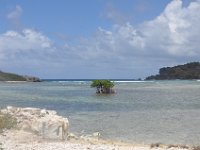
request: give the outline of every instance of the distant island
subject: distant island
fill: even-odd
[[[185,80],[200,79],[200,62],[192,62],[182,65],[180,65],[172,67],[166,67],[162,68],[159,70],[159,74],[155,75],[152,75],[146,78],[146,80],[174,80],[176,79]]]
[[[0,81],[20,81],[35,82],[40,82],[41,81],[38,77],[28,76],[16,75],[18,74],[4,72],[0,71]]]

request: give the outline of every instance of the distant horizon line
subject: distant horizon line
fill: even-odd
[[[53,79],[52,77],[51,79],[50,78],[46,79],[40,79],[44,81],[47,80],[45,81],[53,80],[51,81],[56,80],[54,81],[58,80],[56,81],[63,81],[61,80],[66,81],[85,81],[100,80],[107,80],[122,81],[135,81],[144,80],[140,78],[136,79],[119,79],[121,78],[117,79],[115,77],[115,79],[101,78],[93,79],[95,78],[91,79],[93,78],[89,79],[90,78],[82,79],[73,79],[65,78],[67,79],[61,78]]]

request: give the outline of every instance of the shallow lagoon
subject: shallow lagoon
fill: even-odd
[[[45,81],[47,82],[35,83],[0,83],[0,106],[4,107],[8,105],[24,107],[37,107],[56,110],[60,114],[69,118],[70,124],[70,131],[79,134],[90,134],[94,132],[100,132],[103,138],[108,139],[137,143],[143,143],[147,144],[152,143],[159,142],[167,144],[200,144],[200,91],[200,82],[196,81],[166,81],[144,82],[116,82],[115,88],[117,92],[116,94],[106,95],[95,95],[95,89],[90,88],[90,81],[75,81]]]

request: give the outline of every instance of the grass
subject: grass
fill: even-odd
[[[17,124],[17,123],[16,119],[12,117],[12,116],[8,114],[4,114],[0,112],[0,132],[3,132],[4,129],[10,129],[16,126]]]
[[[17,120],[10,115],[8,114],[4,114],[0,112],[0,133],[3,132],[4,129],[9,129],[14,128],[17,124]],[[2,143],[0,141],[0,150],[4,150]]]
[[[0,143],[0,150],[4,150],[2,147],[2,143]]]

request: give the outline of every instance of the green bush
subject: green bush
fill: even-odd
[[[3,146],[1,142],[0,144],[0,150],[5,150],[1,147]]]
[[[114,90],[111,89],[114,87],[114,83],[108,80],[93,80],[91,86],[92,87],[96,87],[97,89],[96,93],[106,93],[106,94],[110,93],[114,93]]]
[[[10,129],[16,126],[17,122],[15,118],[14,119],[11,115],[7,114],[4,114],[0,112],[0,132],[4,131],[2,130],[5,129]]]

